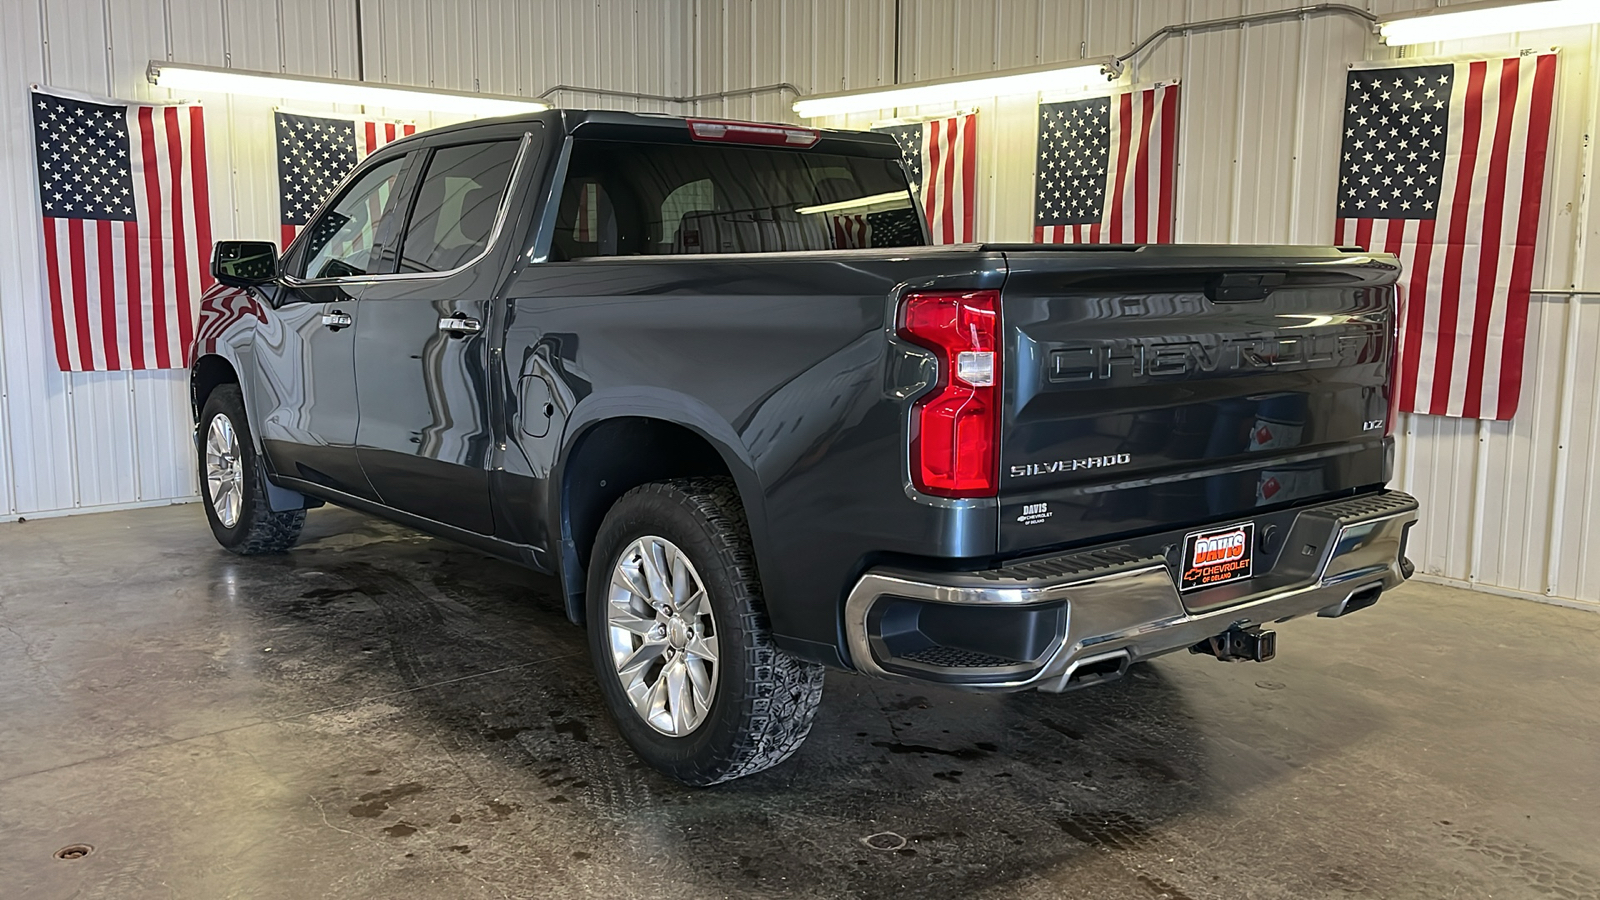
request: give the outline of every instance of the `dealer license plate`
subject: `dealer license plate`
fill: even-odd
[[[1180,579],[1180,590],[1186,591],[1209,587],[1252,577],[1254,539],[1254,522],[1246,522],[1220,528],[1191,533],[1186,536],[1183,555],[1183,567]]]

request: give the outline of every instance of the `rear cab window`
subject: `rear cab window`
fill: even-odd
[[[577,139],[573,147],[559,208],[550,259],[565,260],[586,257],[771,252],[918,246],[926,243],[919,211],[898,160],[720,144],[662,144]]]

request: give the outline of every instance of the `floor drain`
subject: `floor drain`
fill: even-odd
[[[54,853],[56,859],[73,860],[80,859],[89,855],[93,850],[92,846],[85,844],[73,844],[62,848]]]
[[[860,842],[871,849],[888,852],[898,851],[904,849],[908,843],[906,838],[893,832],[886,831],[873,834],[859,839]]]

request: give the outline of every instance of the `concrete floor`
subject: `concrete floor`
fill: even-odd
[[[0,896],[23,898],[701,897],[1402,898],[1600,897],[1600,615],[1415,583],[1345,621],[1305,620],[1283,626],[1277,662],[1228,665],[1188,655],[1166,657],[1105,688],[1069,695],[971,696],[831,674],[817,728],[797,758],[775,771],[711,790],[685,790],[637,764],[602,713],[580,632],[562,618],[550,580],[365,516],[331,509],[312,512],[303,546],[283,557],[237,559],[215,547],[197,505],[0,525]],[[52,858],[74,842],[94,846],[82,860]]]

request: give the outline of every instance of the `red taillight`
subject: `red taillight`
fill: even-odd
[[[958,293],[918,293],[905,296],[900,310],[898,334],[908,341],[935,352],[938,363],[938,387],[919,401],[912,413],[910,448],[912,481],[922,493],[945,497],[995,497],[998,485],[1002,355],[999,343],[999,291],[988,290]]]
[[[1401,347],[1400,342],[1402,317],[1405,311],[1405,293],[1403,285],[1395,284],[1394,295],[1396,300],[1389,331],[1390,344],[1389,349],[1387,390],[1388,394],[1387,414],[1384,433],[1386,438],[1395,432],[1398,417],[1400,388],[1399,381],[1399,362]]]
[[[781,125],[691,118],[687,119],[692,139],[702,141],[717,141],[749,144],[787,146],[805,148],[815,145],[820,139],[820,132],[816,129]]]

